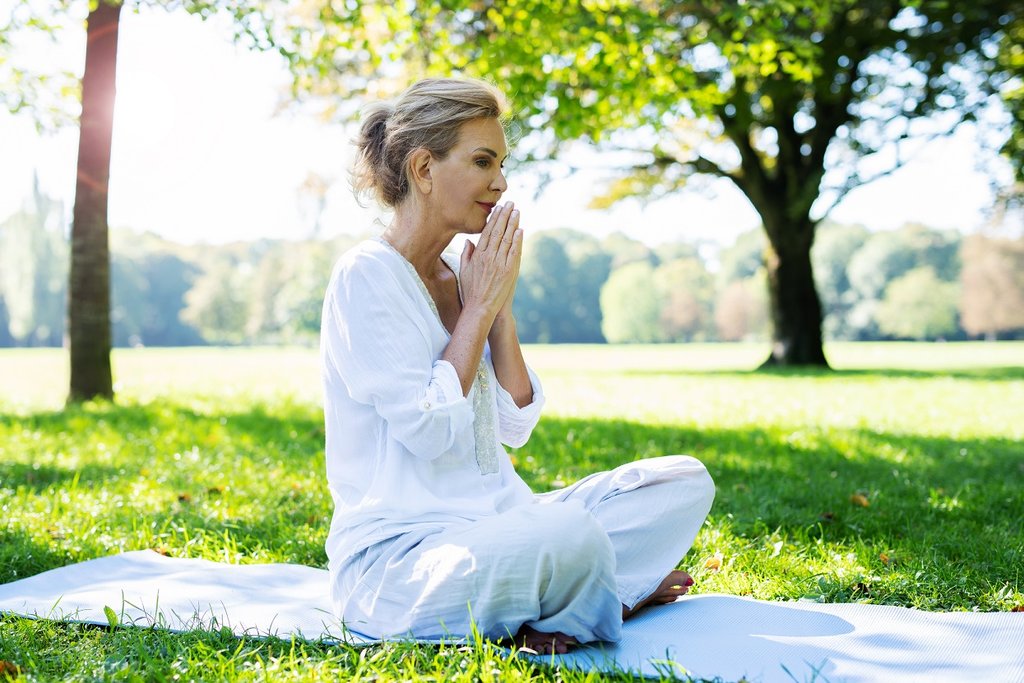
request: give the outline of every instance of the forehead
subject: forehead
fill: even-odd
[[[465,122],[460,128],[459,138],[456,147],[464,151],[471,151],[477,148],[483,147],[497,152],[499,158],[504,158],[507,154],[507,145],[504,130],[499,121],[493,118],[482,118]]]

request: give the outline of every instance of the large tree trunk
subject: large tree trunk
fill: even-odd
[[[773,333],[771,354],[762,367],[783,366],[829,366],[822,350],[822,311],[814,280],[811,262],[811,247],[813,243],[814,226],[808,219],[804,225],[786,227],[766,225],[770,245],[765,259],[767,272]]]
[[[97,398],[113,398],[111,365],[110,288],[107,214],[115,84],[116,58],[120,3],[113,5],[101,0],[87,18],[87,42],[85,68],[82,80],[82,105],[75,200],[73,214],[68,302],[68,325],[70,352],[70,402]]]

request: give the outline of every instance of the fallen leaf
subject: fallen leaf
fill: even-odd
[[[218,495],[222,494],[225,490],[223,486],[218,485],[216,486],[212,486],[207,489],[207,493],[211,495]]]
[[[704,564],[704,568],[711,571],[716,571],[720,570],[722,566],[723,560],[722,556],[720,554],[716,554],[716,555],[707,559]]]
[[[868,499],[864,494],[856,493],[850,496],[850,502],[856,506],[865,507],[869,507],[870,503]]]
[[[17,665],[10,661],[6,660],[0,660],[0,679],[7,680],[13,680],[19,677],[21,673],[21,669]]]
[[[890,564],[891,560],[890,556],[883,552],[884,553],[880,553],[879,558],[883,563],[887,565]]]
[[[1024,613],[1024,605],[1018,605],[1011,608],[1010,612],[1020,613]]]
[[[190,494],[186,493],[181,493],[177,495],[177,500],[184,503],[191,502],[192,498]]]
[[[819,517],[821,520],[830,522],[834,520],[835,515],[832,511],[827,511],[820,514]]]
[[[167,546],[160,546],[156,548],[153,548],[153,551],[161,555],[169,557],[171,552]]]

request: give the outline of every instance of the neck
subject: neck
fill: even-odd
[[[429,221],[427,216],[413,208],[404,205],[396,208],[394,218],[381,236],[412,265],[423,279],[434,277],[440,262],[440,256],[457,233],[451,231],[439,230],[435,227],[436,222]]]

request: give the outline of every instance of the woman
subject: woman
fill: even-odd
[[[508,150],[501,120],[506,106],[501,93],[483,81],[430,78],[414,84],[392,104],[379,104],[368,111],[359,135],[354,185],[394,210],[394,218],[381,237],[358,245],[339,259],[324,299],[321,342],[325,398],[327,476],[336,507],[327,544],[335,610],[350,629],[375,637],[404,636],[431,638],[478,632],[495,639],[514,636],[519,644],[546,653],[561,653],[577,642],[620,639],[621,622],[646,604],[670,602],[687,591],[693,579],[673,567],[688,550],[712,503],[714,487],[704,467],[691,457],[675,456],[631,463],[554,492],[534,496],[515,471],[502,445],[523,446],[537,422],[545,399],[537,376],[524,364],[511,308],[523,241],[519,212],[511,203],[498,204],[507,187],[501,166]],[[458,233],[480,234],[476,247],[467,241],[459,259],[442,252]]]

